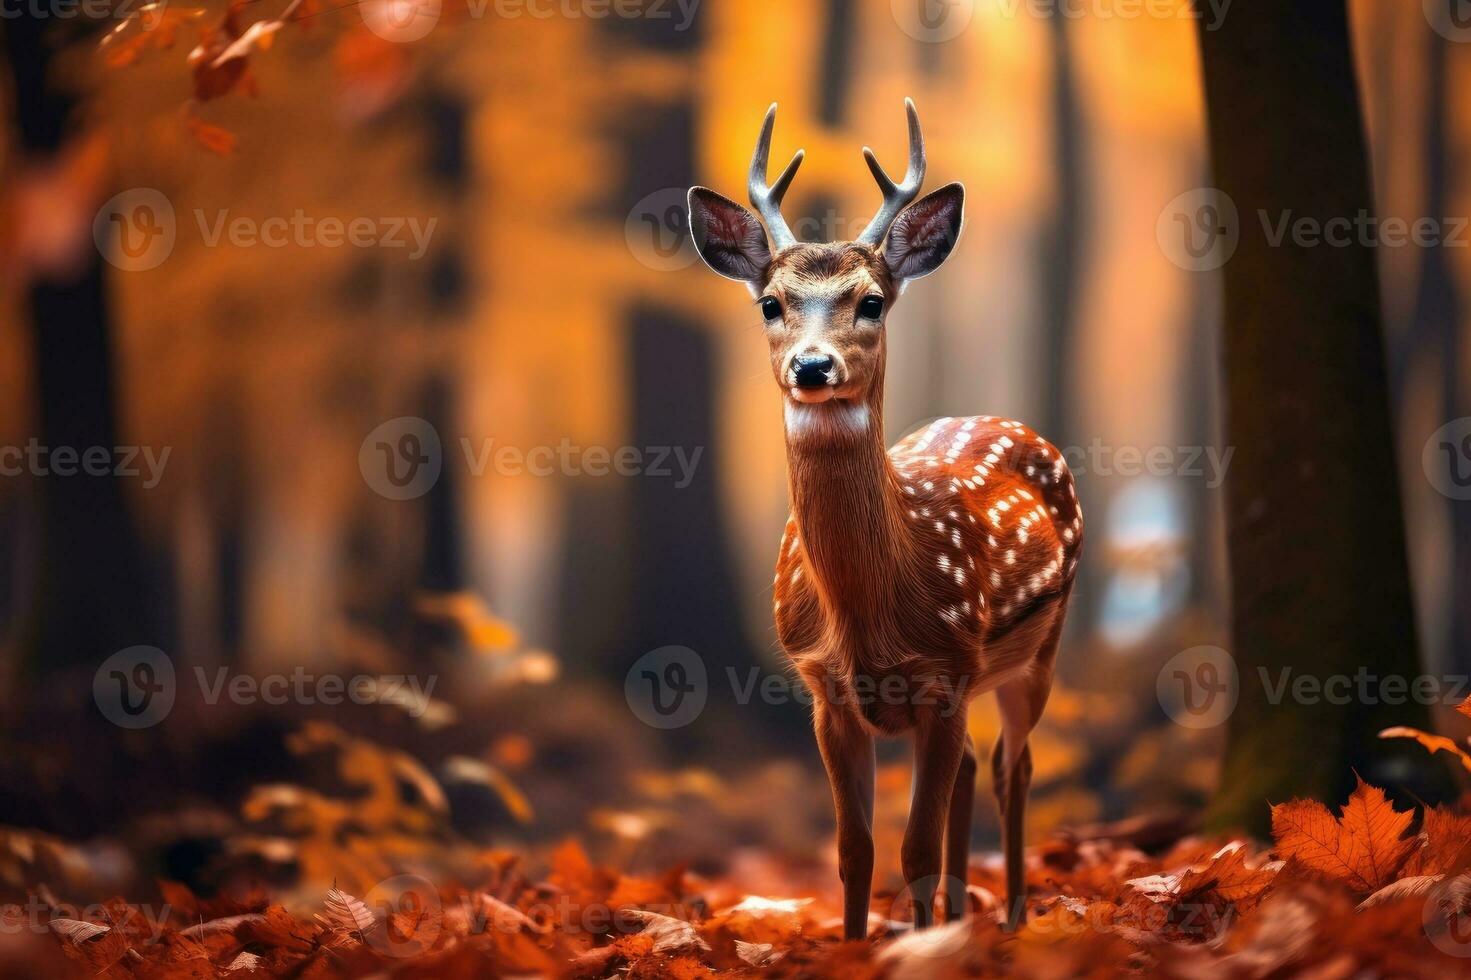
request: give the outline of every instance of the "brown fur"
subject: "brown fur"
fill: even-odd
[[[773,369],[780,385],[792,355],[817,348],[836,355],[841,367],[838,397],[822,404],[787,405],[791,511],[776,568],[775,615],[779,642],[814,695],[816,733],[833,788],[838,818],[840,865],[845,887],[845,929],[851,938],[866,934],[872,859],[873,737],[913,731],[916,745],[915,791],[902,856],[917,925],[928,923],[938,876],[963,879],[976,761],[965,730],[965,706],[978,692],[997,691],[1004,731],[992,761],[1002,806],[1011,924],[1022,915],[1021,826],[1030,762],[1025,740],[1044,708],[1061,626],[1081,547],[1082,523],[1070,472],[1056,449],[1020,423],[987,417],[942,420],[885,451],[881,423],[886,350],[883,324],[859,319],[855,308],[865,295],[883,295],[886,316],[898,289],[878,251],[860,244],[794,245],[775,256],[760,286],[782,303],[783,318],[767,326]],[[947,903],[947,915],[959,914],[958,885]]]

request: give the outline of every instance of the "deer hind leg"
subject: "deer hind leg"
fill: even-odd
[[[1041,716],[1051,689],[1055,656],[1061,632],[1066,596],[1057,607],[1056,618],[1040,648],[1033,666],[1027,674],[1002,685],[995,691],[1003,729],[992,753],[993,786],[998,800],[1001,819],[1006,885],[1006,931],[1014,931],[1025,921],[1025,810],[1032,772],[1032,764],[1028,738]]]
[[[946,921],[954,921],[962,917],[967,907],[966,890],[972,817],[978,770],[977,756],[973,745],[967,735],[950,799],[945,839],[944,878],[946,889]]]

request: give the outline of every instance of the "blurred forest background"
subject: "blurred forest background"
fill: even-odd
[[[448,7],[427,37],[401,44],[369,29],[357,9],[320,7],[250,56],[251,85],[196,104],[183,55],[223,8],[180,22],[174,50],[143,49],[113,68],[95,25],[6,22],[0,300],[0,445],[146,446],[170,452],[162,479],[0,478],[0,691],[5,706],[0,824],[78,841],[128,837],[168,876],[217,884],[244,869],[282,881],[372,880],[427,839],[535,844],[575,833],[625,862],[784,860],[828,839],[829,799],[801,704],[740,704],[725,671],[781,674],[770,620],[770,571],[787,511],[781,412],[748,296],[699,267],[678,217],[685,188],[699,181],[738,199],[762,111],[778,100],[777,155],[809,151],[785,210],[800,238],[850,237],[878,204],[859,147],[902,158],[904,96],[920,106],[934,184],[961,179],[970,191],[966,237],[945,270],[911,290],[889,324],[889,441],[935,416],[986,413],[1023,418],[1073,455],[1090,530],[1052,705],[1035,742],[1037,828],[1196,809],[1215,787],[1222,731],[1174,724],[1154,694],[1161,665],[1184,649],[1229,642],[1219,394],[1220,273],[1183,269],[1160,244],[1158,225],[1173,199],[1212,183],[1194,19],[1037,15],[1029,6],[980,1],[963,31],[939,42],[881,0],[704,0],[689,21],[670,3],[667,17],[475,16]],[[1421,452],[1435,430],[1470,411],[1466,248],[1376,249],[1421,651],[1431,672],[1471,674],[1471,517],[1424,478]],[[1357,0],[1350,7],[1379,216],[1471,215],[1467,174],[1471,48],[1430,30],[1418,2]],[[191,680],[194,666],[257,676],[294,670],[436,677],[433,706],[208,705]],[[258,221],[302,210],[314,217],[434,220],[427,250],[210,244],[200,230],[222,212]],[[677,447],[700,456],[692,477],[473,472],[461,440],[474,447]],[[114,652],[142,643],[167,651],[181,680],[174,712],[157,727],[124,732],[91,709],[93,671]],[[641,655],[669,644],[696,650],[711,677],[708,707],[689,726],[665,732],[642,724],[624,698],[624,678]],[[157,268],[132,272],[102,261],[92,239],[101,203],[130,187],[161,191],[176,215],[176,244]],[[388,500],[365,478],[358,459],[370,432],[404,415],[426,419],[443,443],[441,476],[422,497]],[[894,845],[907,803],[908,759],[891,745],[880,781],[880,832]],[[1123,473],[1125,454],[1167,447],[1173,473]],[[123,875],[124,856],[94,843],[87,873]],[[978,738],[996,732],[984,698],[972,711]],[[981,805],[977,841],[995,841],[994,811]],[[242,23],[281,12],[246,4]]]

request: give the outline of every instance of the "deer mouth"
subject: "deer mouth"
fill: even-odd
[[[788,393],[794,401],[805,404],[817,404],[829,401],[837,397],[837,388],[831,385],[820,387],[801,387],[793,386],[788,388]]]

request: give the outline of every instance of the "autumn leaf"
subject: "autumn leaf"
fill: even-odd
[[[463,756],[452,756],[444,762],[444,777],[446,782],[479,785],[493,792],[503,803],[514,819],[525,826],[531,824],[535,818],[534,808],[522,791],[500,770],[479,759]]]
[[[228,973],[264,971],[265,967],[263,958],[257,954],[246,951],[240,951],[224,969]]]
[[[1410,738],[1417,741],[1430,752],[1444,751],[1456,756],[1467,771],[1471,773],[1471,756],[1452,739],[1448,737],[1425,732],[1421,730],[1405,726],[1395,726],[1382,730],[1379,734],[1380,739],[1399,738]]]
[[[247,915],[239,917],[241,920],[236,929],[236,936],[245,942],[255,942],[284,948],[299,952],[310,952],[316,945],[317,927],[299,921],[282,906],[272,905],[259,915]]]
[[[201,147],[219,156],[228,156],[234,153],[237,142],[236,135],[223,128],[200,120],[191,115],[187,117],[188,132]]]
[[[478,652],[496,653],[510,651],[519,643],[519,635],[514,626],[495,616],[480,597],[470,592],[424,593],[415,598],[415,610],[426,619],[441,622],[457,627],[471,647]]]
[[[327,915],[331,923],[347,933],[357,933],[360,938],[364,938],[367,932],[371,930],[375,923],[372,913],[362,901],[349,894],[334,887],[326,893],[325,904]]]
[[[206,12],[203,8],[184,8],[168,6],[162,3],[149,3],[140,8],[137,14],[126,17],[105,34],[99,42],[105,66],[115,69],[124,68],[136,63],[147,49],[162,50],[171,48],[176,42],[179,29],[183,24],[202,18]]]
[[[484,924],[484,929],[501,933],[513,933],[522,931],[533,933],[541,932],[540,928],[520,910],[487,893],[481,892],[475,895],[476,910],[479,922]]]
[[[1357,907],[1360,911],[1390,902],[1406,899],[1421,899],[1430,894],[1445,877],[1438,874],[1403,877],[1379,889],[1362,901]]]
[[[1461,714],[1471,719],[1471,698],[1467,698],[1456,706],[1456,710]]]
[[[284,26],[284,22],[279,20],[264,20],[252,23],[243,33],[228,44],[215,56],[211,67],[219,69],[232,60],[239,59],[243,60],[250,54],[257,50],[264,51],[270,48],[276,32]]]
[[[228,62],[223,67],[216,67],[215,60],[241,33],[238,23],[236,6],[233,2],[227,9],[219,24],[203,36],[197,46],[191,50],[186,60],[192,71],[194,99],[202,103],[221,96],[234,89],[244,78],[247,70],[246,60],[240,59]]]
[[[643,925],[640,935],[653,940],[652,952],[658,954],[685,954],[701,951],[707,951],[711,948],[690,922],[650,911],[635,909],[624,909],[622,915]]]
[[[1188,868],[1180,874],[1175,896],[1179,902],[1197,900],[1210,894],[1232,904],[1246,904],[1260,898],[1275,880],[1280,864],[1273,861],[1255,868],[1247,865],[1248,852],[1244,844],[1236,842],[1219,849],[1208,861]]]
[[[109,927],[81,920],[69,918],[53,918],[47,922],[47,926],[52,932],[73,945],[79,945],[99,939],[111,931]]]
[[[1421,830],[1422,846],[1414,852],[1402,870],[1404,876],[1457,874],[1471,866],[1471,816],[1453,812],[1442,807],[1425,809]]]
[[[773,944],[769,943],[751,943],[736,939],[735,944],[738,957],[747,964],[756,967],[770,966],[782,957],[783,953],[774,949]]]
[[[1315,801],[1296,800],[1272,806],[1272,829],[1278,855],[1318,874],[1343,883],[1359,893],[1371,893],[1392,882],[1418,845],[1418,839],[1404,837],[1414,814],[1394,810],[1383,791],[1360,780],[1339,818],[1335,818],[1325,806]]]

